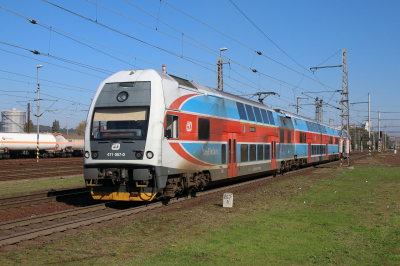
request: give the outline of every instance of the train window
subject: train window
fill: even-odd
[[[236,154],[236,147],[237,149],[236,139],[234,139],[233,144],[233,162],[236,163],[236,159],[237,155]]]
[[[267,111],[269,120],[269,122],[271,125],[275,125],[275,123],[273,115],[271,111]]]
[[[305,144],[306,142],[306,133],[303,133],[303,138]]]
[[[228,151],[229,157],[228,160],[230,164],[231,162],[231,147],[232,149],[231,144],[231,139],[229,139],[228,146]]]
[[[257,145],[257,160],[263,160],[263,145]]]
[[[299,132],[299,143],[303,143],[303,133],[301,132]]]
[[[241,162],[247,162],[248,160],[248,144],[241,144]]]
[[[264,160],[269,160],[270,158],[270,145],[264,145]]]
[[[242,103],[236,102],[239,114],[240,119],[247,120],[247,117],[246,112],[244,106],[244,104]]]
[[[260,109],[256,107],[253,107],[255,115],[257,122],[263,123],[262,117],[261,116]]]
[[[222,164],[226,164],[226,144],[222,144],[221,147],[221,162]]]
[[[269,124],[269,121],[268,116],[266,110],[262,109],[261,110],[262,117],[263,119],[265,124]]]
[[[250,147],[250,161],[256,161],[257,155],[256,149],[256,145],[255,144],[251,144]]]
[[[281,129],[280,132],[280,143],[284,143],[284,130]]]
[[[291,132],[289,129],[287,132],[287,143],[291,143]]]
[[[249,120],[251,121],[255,121],[255,118],[252,106],[245,104],[247,105],[245,105],[248,117]]]
[[[208,119],[203,118],[199,118],[198,121],[198,139],[201,140],[209,140],[210,138],[210,120]]]
[[[148,118],[149,108],[145,107],[126,107],[122,108],[96,108],[94,112],[91,133],[91,139],[104,140],[117,139],[121,140],[134,139],[146,139],[148,124]]]
[[[166,121],[166,127],[167,133],[170,129],[170,133],[169,138],[174,139],[178,139],[179,137],[179,116],[177,115],[173,115],[167,114]]]

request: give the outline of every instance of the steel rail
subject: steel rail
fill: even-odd
[[[5,198],[0,198],[0,210],[30,205],[38,203],[49,202],[55,201],[61,197],[75,196],[84,194],[89,192],[86,187],[80,187],[82,188],[69,189],[56,191],[52,191],[25,195]]]
[[[107,204],[121,203],[115,201],[108,203],[104,203],[76,209],[53,213],[35,217],[12,221],[0,224],[0,230],[9,230],[19,226],[27,226],[35,223],[39,223],[81,214],[101,210],[106,210],[111,211],[111,213],[101,214],[91,217],[81,218],[75,220],[47,226],[44,227],[0,237],[0,247],[5,245],[14,244],[24,240],[30,240],[42,236],[77,228],[81,226],[86,226],[91,224],[135,214],[145,211],[164,206],[173,204],[195,198],[228,190],[268,180],[275,178],[272,176],[269,176],[246,181],[236,184],[200,192],[196,192],[189,195],[180,196],[173,198],[137,207],[130,208],[123,210],[112,210],[108,208]],[[308,170],[309,167],[285,173],[286,176],[290,176]],[[352,156],[356,158],[367,156],[367,154],[363,154],[358,156]],[[339,161],[324,163],[326,165],[337,163]]]

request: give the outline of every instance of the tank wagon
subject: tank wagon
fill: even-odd
[[[62,157],[81,156],[83,153],[83,136],[72,136],[70,135],[66,136],[60,135],[54,136],[51,134],[39,134],[39,150],[40,156],[44,158],[51,157]],[[0,132],[0,159],[4,159],[26,157],[32,157],[36,156],[37,144],[37,134],[35,133],[30,134],[26,133],[4,133]]]
[[[55,136],[56,140],[56,146],[54,154],[58,156],[65,157],[77,156],[81,156],[83,155],[83,151],[84,145],[83,136],[69,135],[57,135]]]
[[[88,114],[85,132],[84,176],[86,184],[90,188],[92,197],[99,200],[148,201],[158,198],[172,197],[185,191],[200,190],[211,183],[223,182],[233,178],[243,178],[268,172],[278,174],[304,165],[338,159],[340,155],[338,150],[340,135],[339,129],[316,121],[281,110],[274,110],[265,105],[205,86],[194,82],[153,70],[134,70],[118,72],[101,83],[94,97]]]

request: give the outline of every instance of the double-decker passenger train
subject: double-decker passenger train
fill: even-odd
[[[274,110],[263,104],[177,77],[153,70],[130,70],[116,73],[101,83],[94,97],[88,114],[85,133],[84,177],[94,199],[103,200],[150,201],[156,198],[172,197],[185,191],[200,190],[212,183],[222,182],[235,178],[242,178],[267,173],[277,174],[312,163],[334,160],[340,158],[339,149],[340,129],[282,110]]]

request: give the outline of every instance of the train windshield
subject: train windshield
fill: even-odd
[[[145,140],[147,134],[148,124],[149,108],[145,107],[129,107],[127,108],[97,108],[94,113],[91,134],[91,139],[96,140],[108,140],[113,139],[124,140],[128,139]]]

